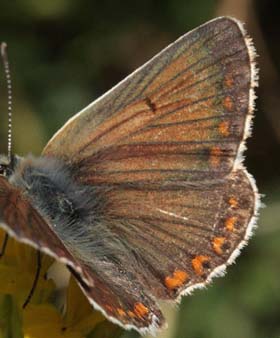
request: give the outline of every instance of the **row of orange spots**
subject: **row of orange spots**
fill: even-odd
[[[230,135],[229,128],[229,121],[222,121],[219,125],[218,127],[220,134],[226,137]]]
[[[213,248],[216,253],[220,255],[224,252],[223,251],[222,247],[225,242],[225,237],[215,237],[213,240],[212,245],[213,243]]]
[[[121,308],[117,308],[116,310],[111,306],[107,304],[106,303],[105,308],[109,311],[113,313],[116,312],[119,316],[124,317],[128,316],[131,318],[136,318],[134,317],[142,318],[146,316],[149,312],[149,309],[142,303],[138,302],[136,303],[135,303],[133,311],[130,310],[126,312],[125,310]]]
[[[198,275],[202,275],[204,272],[203,263],[209,262],[210,258],[209,256],[199,255],[200,256],[196,256],[193,260],[192,258],[192,265],[196,274]]]
[[[183,285],[189,277],[187,273],[185,271],[179,270],[175,270],[171,276],[167,276],[165,279],[165,284],[167,288],[172,290],[173,289],[177,288]]]
[[[237,217],[236,216],[232,216],[232,217],[227,218],[225,222],[225,226],[227,230],[232,232],[233,230],[234,232],[234,227],[236,223],[237,219]]]

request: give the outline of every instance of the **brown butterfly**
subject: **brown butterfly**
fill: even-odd
[[[0,199],[0,213],[1,227],[11,236],[22,242],[26,243],[64,263],[68,266],[90,303],[110,320],[127,329],[133,328],[141,333],[154,332],[163,325],[164,319],[158,305],[158,300],[179,300],[181,296],[207,284],[231,264],[251,235],[259,203],[258,193],[253,179],[242,165],[244,142],[248,135],[253,111],[254,90],[257,81],[253,46],[238,20],[222,17],[211,21],[184,35],[112,89],[72,118],[52,137],[39,158],[11,156],[1,156]]]

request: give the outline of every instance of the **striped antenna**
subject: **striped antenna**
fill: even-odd
[[[12,145],[12,86],[10,70],[7,52],[7,44],[3,41],[1,44],[1,57],[3,62],[5,75],[6,79],[8,98],[8,157],[10,161],[11,159]]]

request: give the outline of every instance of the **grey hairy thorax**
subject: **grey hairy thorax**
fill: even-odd
[[[75,182],[71,173],[71,168],[58,159],[40,157],[36,158],[29,154],[25,159],[14,155],[11,161],[4,155],[0,155],[0,168],[3,176],[7,178],[12,185],[20,189],[25,196],[30,200],[32,204],[48,222],[58,235],[70,241],[87,238],[89,224],[93,229],[100,219],[100,196],[93,187],[85,186]]]
[[[63,242],[72,254],[91,265],[93,264],[93,256],[97,266],[101,261],[114,262],[126,261],[129,252],[122,240],[112,230],[112,220],[108,221],[106,214],[108,207],[104,195],[106,188],[102,186],[102,191],[96,187],[82,184],[77,182],[74,175],[74,169],[60,160],[48,157],[40,157],[36,158],[29,154],[26,158],[15,155],[10,161],[6,155],[0,155],[0,174],[6,177],[13,186],[19,188],[26,197]]]

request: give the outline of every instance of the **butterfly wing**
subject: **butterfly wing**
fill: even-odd
[[[141,276],[143,288],[151,293],[156,299],[175,299],[195,288],[204,285],[210,281],[212,277],[222,272],[234,259],[246,242],[254,225],[256,208],[258,202],[250,176],[242,170],[237,170],[226,179],[196,184],[173,182],[164,186],[152,187],[148,185],[119,187],[109,192],[108,197],[110,204],[106,212],[112,223],[111,227],[113,232],[121,234],[122,241],[129,244],[131,254],[137,257],[138,267],[133,266],[137,275]]]
[[[103,244],[104,229],[96,228],[81,247],[72,239],[59,237],[56,233],[22,194],[4,179],[0,177],[0,226],[19,241],[26,243],[69,265],[81,288],[92,304],[111,320],[127,328],[134,328],[142,333],[153,332],[164,323],[163,317],[154,299],[174,299],[210,282],[213,277],[223,272],[227,264],[231,263],[249,237],[254,221],[256,200],[250,179],[244,171],[238,170],[227,179],[205,184],[179,184],[173,183],[164,189],[151,189],[147,187],[126,187],[111,190],[106,193],[110,203],[104,211],[108,216],[107,224],[103,225],[115,235],[115,243],[109,242],[105,235]],[[130,208],[125,207],[130,200]],[[95,245],[98,239],[99,247]]]
[[[87,240],[87,244],[77,251],[75,256],[79,256],[81,261],[88,262],[88,272],[94,280],[94,288],[85,288],[78,278],[81,287],[91,303],[100,306],[107,317],[127,328],[132,327],[142,333],[153,332],[165,322],[155,300],[180,300],[181,296],[209,283],[213,277],[224,273],[226,266],[233,261],[250,236],[255,220],[255,213],[257,202],[250,177],[242,170],[238,170],[224,180],[219,180],[204,184],[185,184],[173,182],[165,187],[156,187],[132,185],[112,188],[104,194],[109,202],[102,212],[107,216],[102,228],[95,229]],[[105,229],[110,229],[110,233],[115,237],[115,242],[104,239]],[[98,240],[99,246],[95,245]]]
[[[252,48],[239,23],[229,18],[219,18],[204,25],[182,37],[99,99],[75,116],[52,138],[43,151],[43,155],[63,159],[71,168],[77,182],[103,188],[107,204],[103,207],[104,222],[98,232],[94,233],[90,239],[92,243],[75,254],[80,262],[87,261],[90,274],[96,287],[88,290],[77,277],[82,289],[91,301],[99,306],[108,317],[127,327],[131,326],[142,332],[161,325],[164,320],[152,298],[174,299],[196,287],[204,285],[232,261],[246,241],[251,231],[258,203],[255,185],[240,164],[243,141],[248,136],[255,82],[255,73]],[[113,237],[102,240],[104,228]],[[100,242],[95,246],[97,236],[101,234]]]
[[[240,144],[248,132],[248,126],[252,108],[252,86],[254,86],[254,73],[251,47],[240,26],[236,21],[226,18],[219,18],[208,23],[183,36],[160,53],[111,90],[71,119],[50,141],[43,151],[43,155],[59,157],[77,168],[77,178],[87,184],[117,183],[138,181],[197,180],[223,177],[231,171],[239,151]]]
[[[27,244],[55,258],[68,266],[76,278],[82,289],[94,306],[102,311],[109,319],[127,328],[133,327],[143,332],[150,331],[162,325],[164,320],[160,311],[154,301],[149,295],[144,293],[140,284],[132,275],[126,274],[122,274],[122,279],[120,283],[120,270],[112,269],[110,265],[119,266],[103,260],[95,260],[93,256],[85,260],[81,258],[77,259],[77,254],[83,256],[83,252],[72,250],[71,245],[68,249],[69,243],[67,243],[57,235],[55,228],[51,227],[48,223],[32,205],[22,191],[16,188],[7,181],[4,177],[0,177],[0,228],[2,228],[19,241]],[[100,268],[101,263],[103,265],[101,273],[96,273]],[[91,258],[95,264],[90,263]]]
[[[79,272],[81,271],[81,267],[78,261],[74,258],[61,241],[48,223],[23,195],[21,190],[15,187],[8,182],[6,178],[0,176],[0,227],[2,228],[19,241],[28,244],[59,260],[65,264],[72,266]]]

